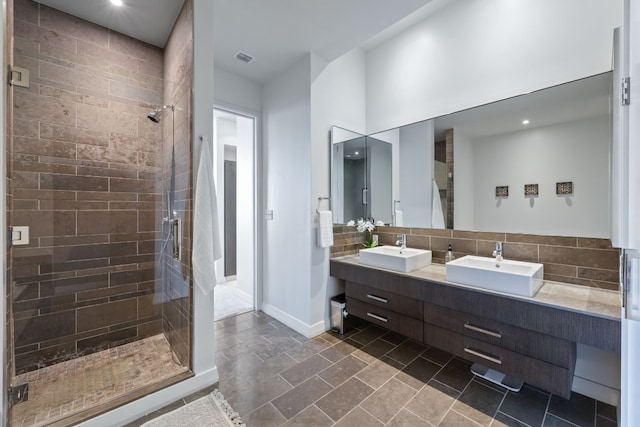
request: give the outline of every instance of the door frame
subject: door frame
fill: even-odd
[[[263,290],[259,280],[262,276],[262,232],[263,228],[260,213],[262,210],[262,198],[258,196],[263,193],[260,178],[262,171],[261,165],[262,153],[258,139],[260,126],[260,113],[258,112],[233,106],[228,104],[216,102],[214,103],[213,114],[218,111],[246,118],[253,121],[253,165],[252,163],[253,177],[252,181],[253,187],[253,226],[254,230],[253,241],[253,249],[252,253],[254,266],[252,279],[253,283],[253,307],[257,310],[261,310]],[[216,144],[214,148],[218,154],[217,138],[213,138]],[[220,194],[219,187],[216,191]],[[215,117],[214,119],[214,128],[215,126]]]

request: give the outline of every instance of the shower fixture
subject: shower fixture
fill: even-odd
[[[174,105],[164,105],[164,106],[156,108],[148,113],[147,116],[151,121],[155,123],[159,123],[161,114],[164,109],[169,108],[173,112],[175,109]]]

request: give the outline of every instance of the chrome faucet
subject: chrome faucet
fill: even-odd
[[[495,250],[494,250],[492,255],[496,258],[496,267],[499,267],[499,263],[504,259],[502,254],[503,250],[503,243],[499,241],[497,242],[496,243]]]
[[[397,245],[401,246],[401,250],[407,249],[406,248],[406,234],[397,235],[398,239],[395,243]]]

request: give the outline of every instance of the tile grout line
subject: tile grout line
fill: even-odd
[[[543,419],[542,421],[542,425],[544,425],[546,421],[547,417],[547,416],[549,413],[549,409],[551,401],[551,393],[548,397]]]

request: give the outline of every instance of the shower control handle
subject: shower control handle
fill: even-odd
[[[182,220],[178,218],[173,218],[171,222],[173,241],[172,250],[173,258],[179,260],[181,259],[181,251],[182,229]]]

